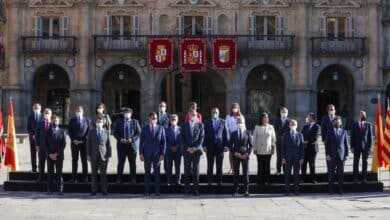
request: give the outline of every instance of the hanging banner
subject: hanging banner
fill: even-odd
[[[172,69],[173,65],[173,43],[172,39],[164,38],[150,38],[148,44],[148,55],[149,65],[150,69],[155,70],[167,70]]]
[[[235,68],[237,64],[238,51],[237,48],[237,42],[235,38],[215,38],[212,45],[213,47],[212,52],[212,56],[213,68],[219,70],[227,70],[225,69],[231,70]]]
[[[184,72],[202,72],[206,71],[206,42],[204,38],[183,38],[180,42],[180,59],[181,71]]]

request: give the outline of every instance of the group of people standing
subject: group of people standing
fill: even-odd
[[[239,171],[242,166],[244,196],[249,196],[249,159],[252,152],[257,157],[257,183],[260,187],[270,183],[270,166],[272,154],[277,154],[277,175],[284,173],[286,194],[290,194],[290,177],[293,170],[294,182],[294,193],[299,195],[300,174],[301,169],[305,181],[315,182],[315,162],[318,149],[318,140],[321,135],[325,148],[329,179],[329,192],[334,193],[335,170],[338,176],[339,186],[338,192],[342,194],[344,163],[348,156],[349,144],[347,131],[343,129],[341,117],[337,116],[333,105],[328,105],[328,115],[323,116],[321,126],[316,123],[315,113],[309,113],[301,132],[297,131],[298,121],[288,118],[288,109],[284,107],[280,108],[280,116],[275,122],[275,126],[271,125],[267,113],[261,113],[253,132],[246,129],[245,120],[238,103],[233,103],[226,119],[220,118],[220,110],[216,107],[211,110],[211,118],[203,122],[202,116],[197,110],[197,103],[191,102],[183,123],[179,123],[179,115],[169,114],[165,102],[160,102],[157,112],[151,112],[148,117],[148,122],[141,128],[140,123],[132,117],[133,109],[125,107],[113,124],[103,103],[97,104],[95,120],[91,121],[85,117],[82,105],[75,108],[75,117],[70,119],[67,132],[71,141],[72,163],[72,182],[88,182],[88,160],[91,164],[92,174],[91,182],[92,196],[97,194],[97,175],[100,174],[100,191],[107,196],[107,165],[112,156],[110,134],[115,137],[117,144],[117,183],[128,181],[132,184],[136,184],[136,163],[137,153],[144,166],[145,197],[151,194],[151,175],[154,175],[154,193],[160,196],[160,167],[162,163],[166,175],[168,185],[181,185],[181,163],[183,157],[184,165],[184,184],[185,194],[199,195],[199,161],[204,152],[207,158],[207,181],[210,188],[214,182],[214,163],[216,167],[216,185],[221,188],[223,181],[223,162],[225,153],[229,152],[229,162],[231,169],[228,173],[234,175],[234,196],[239,193]],[[38,181],[42,181],[46,162],[48,171],[48,195],[54,191],[53,179],[55,166],[59,195],[63,194],[62,168],[66,143],[66,132],[59,127],[60,118],[52,114],[51,109],[45,108],[42,114],[40,104],[34,103],[32,112],[27,121],[31,152],[32,172],[38,172]],[[353,125],[351,131],[351,149],[354,154],[354,166],[355,182],[358,177],[359,157],[363,156],[363,184],[367,179],[367,159],[372,145],[371,124],[366,119],[366,113],[361,111],[358,119]],[[131,180],[123,180],[123,172],[126,158],[129,162]],[[81,178],[77,173],[79,157],[81,158],[82,170]],[[310,175],[306,176],[307,165],[309,165]],[[38,170],[36,163],[36,154],[38,154]]]

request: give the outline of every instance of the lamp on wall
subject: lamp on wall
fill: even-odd
[[[53,70],[50,70],[48,76],[49,80],[54,80],[55,78],[55,74]]]
[[[336,71],[332,73],[332,78],[335,82],[336,81],[339,79],[339,73]]]
[[[118,76],[119,80],[123,80],[124,78],[124,71],[122,70],[120,70],[118,74]]]
[[[267,71],[263,71],[261,74],[261,77],[263,81],[264,81],[268,80],[268,75]]]

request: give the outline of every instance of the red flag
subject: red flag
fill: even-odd
[[[5,141],[3,137],[3,131],[4,133],[3,124],[3,117],[1,109],[0,111],[0,168],[1,168],[4,156],[5,156],[6,147],[5,145]]]
[[[380,99],[379,95],[378,94],[378,99],[376,116],[375,135],[375,143],[373,152],[372,163],[372,171],[376,173],[377,173],[379,168],[383,166],[384,166],[384,161],[382,155],[384,140],[383,130],[382,123],[382,113]]]
[[[16,142],[16,136],[14,119],[13,104],[12,99],[10,99],[9,107],[8,112],[7,136],[6,152],[5,157],[5,166],[9,167],[11,171],[15,171],[18,170],[18,160]]]
[[[217,70],[225,70],[223,69],[231,70],[235,68],[237,64],[237,57],[238,53],[237,48],[237,42],[235,38],[229,38],[226,37],[222,38],[217,38],[213,39],[212,50],[212,56],[213,68]]]
[[[180,44],[180,57],[181,71],[184,72],[204,72],[206,69],[206,61],[207,63],[206,54],[206,42],[204,38],[192,38],[188,37],[190,38],[185,38],[181,39]]]
[[[173,43],[172,39],[166,38],[150,38],[148,44],[148,53],[149,65],[150,69],[155,70],[167,70],[172,69],[173,65],[173,58],[174,52]]]

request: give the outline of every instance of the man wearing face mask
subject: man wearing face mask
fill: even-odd
[[[240,163],[242,167],[244,183],[245,196],[249,196],[249,176],[248,171],[249,159],[253,146],[253,142],[252,137],[249,131],[247,131],[244,122],[243,116],[237,116],[237,130],[232,133],[230,138],[228,147],[234,155],[233,159],[234,169],[234,196],[238,196],[239,188],[238,184],[240,169]]]
[[[284,133],[289,132],[289,126],[288,109],[285,107],[281,107],[280,110],[280,118],[277,119],[276,126],[275,125],[276,137],[277,141],[276,142],[276,150],[277,156],[276,163],[277,175],[280,175],[282,170],[282,165],[281,160],[282,162],[281,151],[281,145],[282,145],[281,141],[283,137]]]
[[[288,196],[290,192],[290,185],[291,169],[293,169],[294,183],[294,191],[295,195],[299,195],[299,182],[300,184],[299,173],[300,167],[304,161],[305,151],[303,135],[297,131],[297,125],[298,125],[296,120],[290,120],[289,125],[290,132],[284,133],[282,140],[281,153],[282,159],[282,163],[285,167],[284,173],[285,185],[285,192]]]
[[[86,142],[87,136],[89,129],[89,124],[90,124],[88,119],[84,117],[83,113],[84,113],[82,106],[77,106],[75,110],[75,116],[69,120],[68,130],[71,141],[72,163],[72,177],[71,182],[75,183],[77,180],[77,174],[79,155],[81,159],[82,167],[83,182],[88,182],[88,168],[86,150]]]
[[[356,184],[358,180],[359,166],[359,160],[362,155],[362,183],[365,184],[367,180],[367,167],[368,163],[367,161],[370,151],[371,153],[372,139],[372,132],[371,123],[366,121],[366,111],[360,111],[357,121],[352,124],[351,133],[351,151],[354,155],[353,165],[354,181]]]
[[[191,172],[193,175],[193,193],[195,196],[199,196],[199,166],[200,158],[202,154],[202,146],[204,138],[204,129],[203,124],[199,122],[197,116],[195,112],[189,112],[190,121],[185,124],[182,129],[182,136],[184,163],[184,169],[185,195],[189,195],[190,191],[190,178]]]
[[[49,130],[48,138],[47,142],[48,142],[48,153],[47,157],[48,169],[48,194],[51,195],[53,191],[53,186],[54,166],[56,171],[56,178],[57,186],[59,191],[59,195],[63,195],[63,183],[62,174],[64,155],[64,150],[66,146],[66,135],[63,129],[59,128],[60,118],[57,116],[52,116],[51,120],[52,124]]]
[[[335,169],[338,177],[338,183],[339,195],[343,194],[343,184],[344,168],[344,164],[347,159],[348,153],[348,142],[347,131],[342,128],[342,121],[340,116],[336,116],[336,117],[333,123],[334,127],[327,132],[325,146],[326,155],[326,159],[329,165],[328,169],[329,183],[329,194],[334,194],[334,189]]]
[[[336,117],[336,113],[335,106],[331,104],[327,106],[327,112],[328,114],[323,116],[321,122],[321,134],[322,140],[325,144],[327,134],[329,130],[331,130],[333,127],[332,123]]]
[[[117,183],[122,183],[122,177],[126,158],[128,159],[130,168],[131,183],[134,184],[136,183],[136,168],[137,146],[137,142],[139,139],[141,132],[140,126],[138,120],[132,118],[133,109],[125,107],[127,108],[122,108],[123,112],[123,118],[118,118],[114,131],[114,137],[116,138],[117,142],[118,165],[117,166]]]
[[[171,116],[166,110],[166,102],[162,101],[159,105],[159,107],[157,115],[157,124],[163,126],[165,128],[167,128],[169,125],[169,120]]]
[[[214,160],[216,165],[217,183],[220,188],[222,185],[222,170],[224,154],[226,152],[229,150],[227,146],[228,144],[228,136],[229,138],[227,127],[225,121],[219,117],[219,108],[213,108],[211,114],[212,118],[206,121],[204,131],[205,129],[205,136],[203,145],[203,149],[207,156],[207,176],[209,189],[211,187],[213,180],[213,174]]]
[[[168,185],[170,185],[174,184],[179,185],[180,183],[181,174],[180,165],[181,167],[182,147],[181,128],[178,124],[179,117],[175,114],[173,114],[170,119],[171,123],[171,127],[165,128],[166,142],[166,151],[165,155],[167,159],[167,179]],[[173,179],[172,177],[172,170],[173,162],[175,165],[175,175]]]
[[[162,160],[164,159],[166,143],[165,135],[165,131],[163,126],[157,124],[157,113],[153,112],[149,114],[149,124],[143,127],[141,134],[140,141],[140,150],[139,152],[140,160],[144,162],[145,176],[145,196],[150,196],[150,179],[151,169],[153,165],[155,180],[154,178],[155,192],[156,196],[160,196],[160,165]]]
[[[97,191],[97,174],[99,170],[100,176],[101,190],[102,194],[106,196],[108,192],[107,191],[107,177],[106,172],[108,163],[111,158],[111,154],[112,150],[111,147],[109,134],[108,130],[104,126],[104,117],[98,116],[95,121],[96,127],[91,129],[88,134],[86,148],[87,146],[87,158],[89,162],[90,160],[92,171],[92,176],[91,187],[92,191],[91,194],[92,196],[96,195]]]
[[[49,132],[50,126],[50,121],[52,113],[51,109],[49,108],[45,108],[44,113],[44,120],[41,120],[36,130],[35,136],[36,146],[36,151],[38,152],[38,156],[39,160],[38,167],[39,169],[37,182],[41,182],[42,180],[45,169],[45,166],[47,154],[48,145],[47,147],[47,137]]]
[[[41,112],[41,105],[38,103],[36,103],[32,106],[33,112],[28,118],[27,123],[27,131],[29,135],[30,149],[30,155],[32,168],[32,172],[37,172],[37,162],[36,164],[37,154],[36,148],[35,133],[37,128],[41,120],[42,121],[43,120],[43,116]]]

